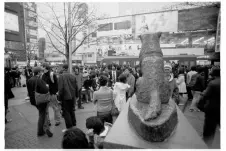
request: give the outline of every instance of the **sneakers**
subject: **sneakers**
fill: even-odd
[[[47,128],[46,133],[48,136],[48,137],[52,137],[53,135],[53,133],[48,129]]]

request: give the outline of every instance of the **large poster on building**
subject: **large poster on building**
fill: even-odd
[[[126,16],[124,17],[111,18],[100,20],[98,22],[98,26],[99,30],[97,32],[97,37],[108,36],[112,36],[128,34],[132,34],[132,16]]]
[[[181,31],[188,31],[201,30],[212,29],[216,29],[217,27],[217,23],[219,8],[215,7],[202,7],[204,8],[199,8],[183,10],[180,10],[178,14],[178,30]]]
[[[139,35],[145,32],[176,32],[178,29],[178,11],[172,11],[168,12],[154,13],[148,14],[144,14],[135,16],[135,31],[136,35]]]
[[[14,14],[6,12],[5,13],[5,17],[4,15],[5,19],[4,17],[5,25],[5,30],[8,31],[12,31],[19,32],[19,23],[18,16]]]

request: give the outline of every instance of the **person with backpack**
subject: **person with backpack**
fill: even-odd
[[[193,75],[192,74],[191,80],[189,84],[189,86],[191,89],[193,97],[191,105],[189,109],[191,112],[196,111],[201,111],[197,108],[197,104],[199,101],[200,100],[202,91],[205,89],[205,82],[204,78],[203,67],[199,66],[198,65],[197,70],[198,73],[197,73]]]
[[[44,80],[49,88],[49,92],[51,96],[50,102],[47,107],[48,109],[48,107],[52,107],[54,112],[55,126],[61,125],[59,124],[61,123],[60,120],[61,115],[60,112],[60,108],[57,98],[58,86],[57,76],[51,71],[51,66],[50,68],[49,64],[43,64],[44,72],[44,74],[42,76],[42,80]]]

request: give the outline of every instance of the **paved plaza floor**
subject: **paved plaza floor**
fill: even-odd
[[[8,149],[51,149],[60,149],[61,147],[62,134],[62,130],[65,129],[65,125],[63,117],[61,120],[61,125],[56,127],[53,118],[53,110],[50,108],[49,110],[51,122],[52,124],[51,129],[53,133],[53,138],[47,138],[49,136],[37,137],[37,130],[38,112],[36,108],[30,104],[30,102],[25,100],[27,93],[26,87],[21,87],[19,88],[13,88],[12,90],[15,96],[15,98],[9,100],[9,108],[10,112],[8,113],[7,117],[12,119],[11,123],[6,124],[5,129],[5,148]],[[189,108],[190,103],[189,102],[184,111],[185,116],[197,132],[202,137],[203,126],[204,118],[204,112],[189,112],[188,106]],[[81,110],[76,109],[75,114],[76,114],[77,126],[79,128],[85,132],[86,130],[85,125],[85,121],[88,117],[96,115],[95,109],[93,103],[84,104],[82,105],[86,108]],[[215,139],[212,148],[220,148],[220,135],[219,130],[217,130]]]

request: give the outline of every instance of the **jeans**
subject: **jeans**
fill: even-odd
[[[47,113],[49,113],[48,110],[50,106],[51,108],[52,106],[54,113],[54,119],[56,123],[59,123],[60,122],[61,114],[60,112],[61,110],[57,100],[57,96],[53,94],[52,94],[50,98],[50,101],[47,106]],[[49,116],[49,114],[48,115],[48,121],[50,121]]]
[[[70,127],[76,126],[76,119],[74,109],[75,103],[74,98],[70,100],[66,100],[62,101],[63,116],[65,120],[65,124],[67,129],[72,128]]]
[[[49,130],[49,126],[47,116],[48,112],[47,111],[47,104],[49,103],[43,103],[41,104],[36,106],[38,110],[39,114],[38,125],[38,134],[43,134],[48,128]]]
[[[84,95],[87,102],[90,101],[91,101],[90,90],[88,89],[86,89],[80,92],[82,93],[80,94]]]
[[[112,112],[101,113],[103,112],[97,112],[97,117],[99,117],[103,123],[106,122],[113,124],[113,119],[111,113]]]
[[[191,109],[193,109],[198,110],[197,106],[197,102],[198,104],[201,98],[201,92],[199,91],[192,91],[193,98],[192,101],[190,108]]]

